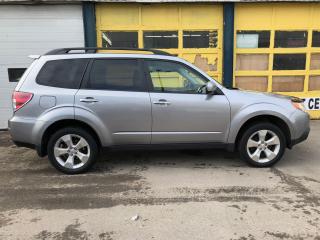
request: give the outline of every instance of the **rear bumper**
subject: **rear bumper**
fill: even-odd
[[[34,119],[22,118],[14,116],[8,121],[8,129],[13,141],[18,143],[24,143],[26,144],[35,145],[33,133],[33,130],[35,123]]]
[[[35,121],[32,119],[28,119],[16,117],[14,115],[8,122],[8,130],[15,145],[19,147],[25,147],[27,148],[36,150],[39,156],[41,157],[45,156],[45,154],[41,148],[39,143],[38,145],[34,139],[33,132],[33,130],[35,125]]]

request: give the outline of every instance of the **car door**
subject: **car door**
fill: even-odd
[[[173,61],[163,60],[145,60],[145,67],[150,85],[150,95],[152,106],[152,144],[171,143],[200,143],[204,142],[209,143],[224,142],[228,132],[230,121],[230,108],[228,100],[221,90],[217,91],[217,94],[205,94],[205,85],[209,80],[190,67],[182,63]]]
[[[105,138],[110,140],[108,144],[112,145],[135,144],[150,144],[151,138],[151,104],[149,94],[146,87],[142,64],[138,59],[98,59],[92,60],[83,82],[81,88],[77,93],[75,97],[75,117],[78,119],[84,118],[84,115],[90,115],[92,117],[86,117],[83,121],[89,121],[102,122],[98,128],[100,132]]]

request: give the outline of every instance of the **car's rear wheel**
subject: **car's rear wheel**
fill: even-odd
[[[258,167],[267,167],[271,166],[281,159],[285,151],[286,145],[286,141],[285,137],[283,133],[276,125],[267,122],[265,123],[259,123],[255,124],[247,129],[243,134],[240,140],[238,147],[241,158],[243,159],[251,165]]]
[[[75,174],[82,173],[90,169],[91,166],[95,163],[98,153],[98,146],[95,140],[92,135],[88,132],[80,128],[68,127],[59,130],[51,136],[48,145],[48,157],[51,163],[55,168],[64,173],[71,174]]]

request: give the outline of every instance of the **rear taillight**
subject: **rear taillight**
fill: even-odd
[[[12,96],[13,107],[14,111],[16,111],[21,108],[25,105],[32,99],[33,95],[32,93],[23,92],[15,91]]]

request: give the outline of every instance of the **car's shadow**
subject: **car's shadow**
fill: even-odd
[[[147,168],[151,166],[182,167],[188,168],[217,167],[241,167],[247,165],[239,158],[238,153],[223,151],[225,150],[153,150],[151,151],[104,151],[100,156],[97,163],[92,171],[93,172],[107,171],[113,169],[121,169],[125,167],[138,167]]]

